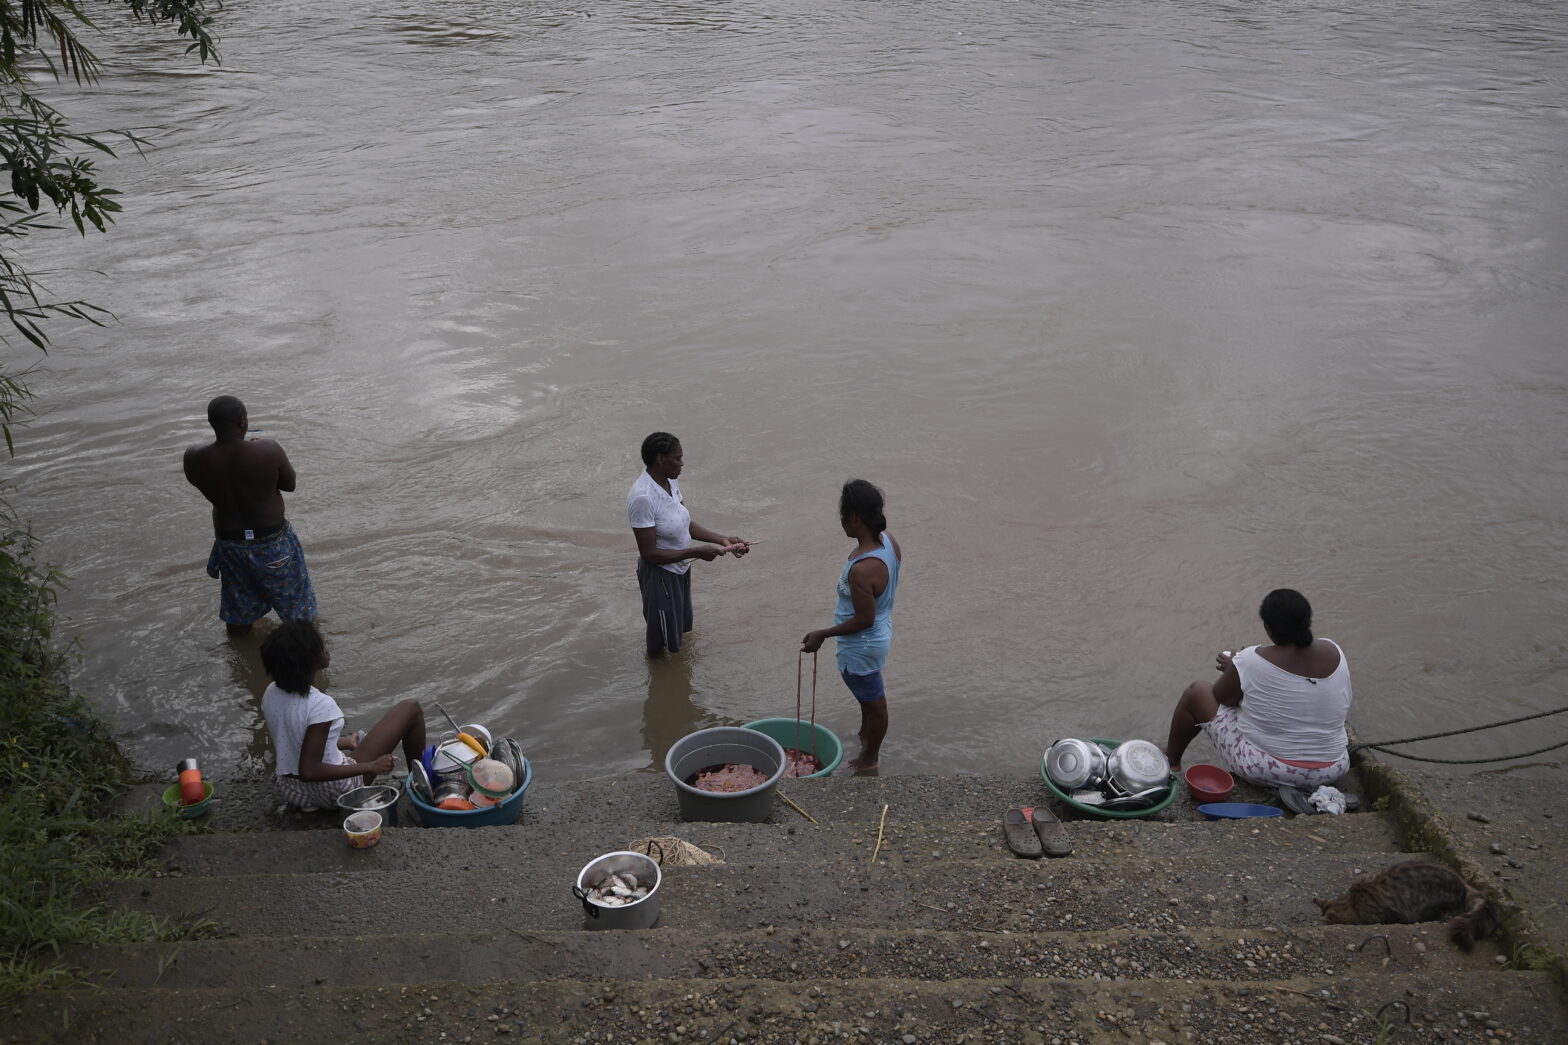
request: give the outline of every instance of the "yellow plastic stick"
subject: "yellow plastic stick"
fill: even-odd
[[[808,820],[813,823],[818,823],[818,821],[792,800],[781,792],[777,792],[779,797]]]
[[[889,805],[885,804],[881,816],[876,843],[871,858],[871,864],[874,865],[883,840],[883,831],[887,814],[889,809]]]

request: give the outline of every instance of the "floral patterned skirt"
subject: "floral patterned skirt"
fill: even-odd
[[[1309,768],[1290,764],[1264,751],[1246,736],[1239,725],[1237,709],[1223,704],[1213,719],[1202,725],[1234,774],[1253,784],[1268,787],[1294,787],[1311,792],[1320,786],[1333,783],[1345,775],[1349,768],[1348,750],[1330,765],[1320,768]]]

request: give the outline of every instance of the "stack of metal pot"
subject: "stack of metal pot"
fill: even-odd
[[[1119,810],[1132,810],[1149,807],[1163,799],[1170,785],[1170,768],[1168,759],[1154,743],[1139,739],[1124,741],[1109,752],[1093,741],[1064,737],[1047,750],[1045,757],[1047,776],[1070,798],[1079,804]]]

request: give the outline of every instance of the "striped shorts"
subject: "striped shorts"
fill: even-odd
[[[305,781],[297,776],[280,775],[275,778],[279,794],[286,804],[304,811],[333,810],[337,808],[337,797],[363,785],[363,777],[355,776],[338,780],[318,781]]]

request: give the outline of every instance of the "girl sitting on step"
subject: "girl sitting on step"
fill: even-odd
[[[315,687],[316,674],[329,666],[330,656],[314,623],[302,620],[282,623],[261,643],[260,656],[272,681],[262,697],[262,710],[275,748],[277,788],[286,803],[306,811],[335,808],[337,797],[394,769],[393,749],[401,742],[406,761],[417,760],[427,741],[422,706],[412,699],[399,702],[369,730],[341,738],[345,719],[335,700]]]

